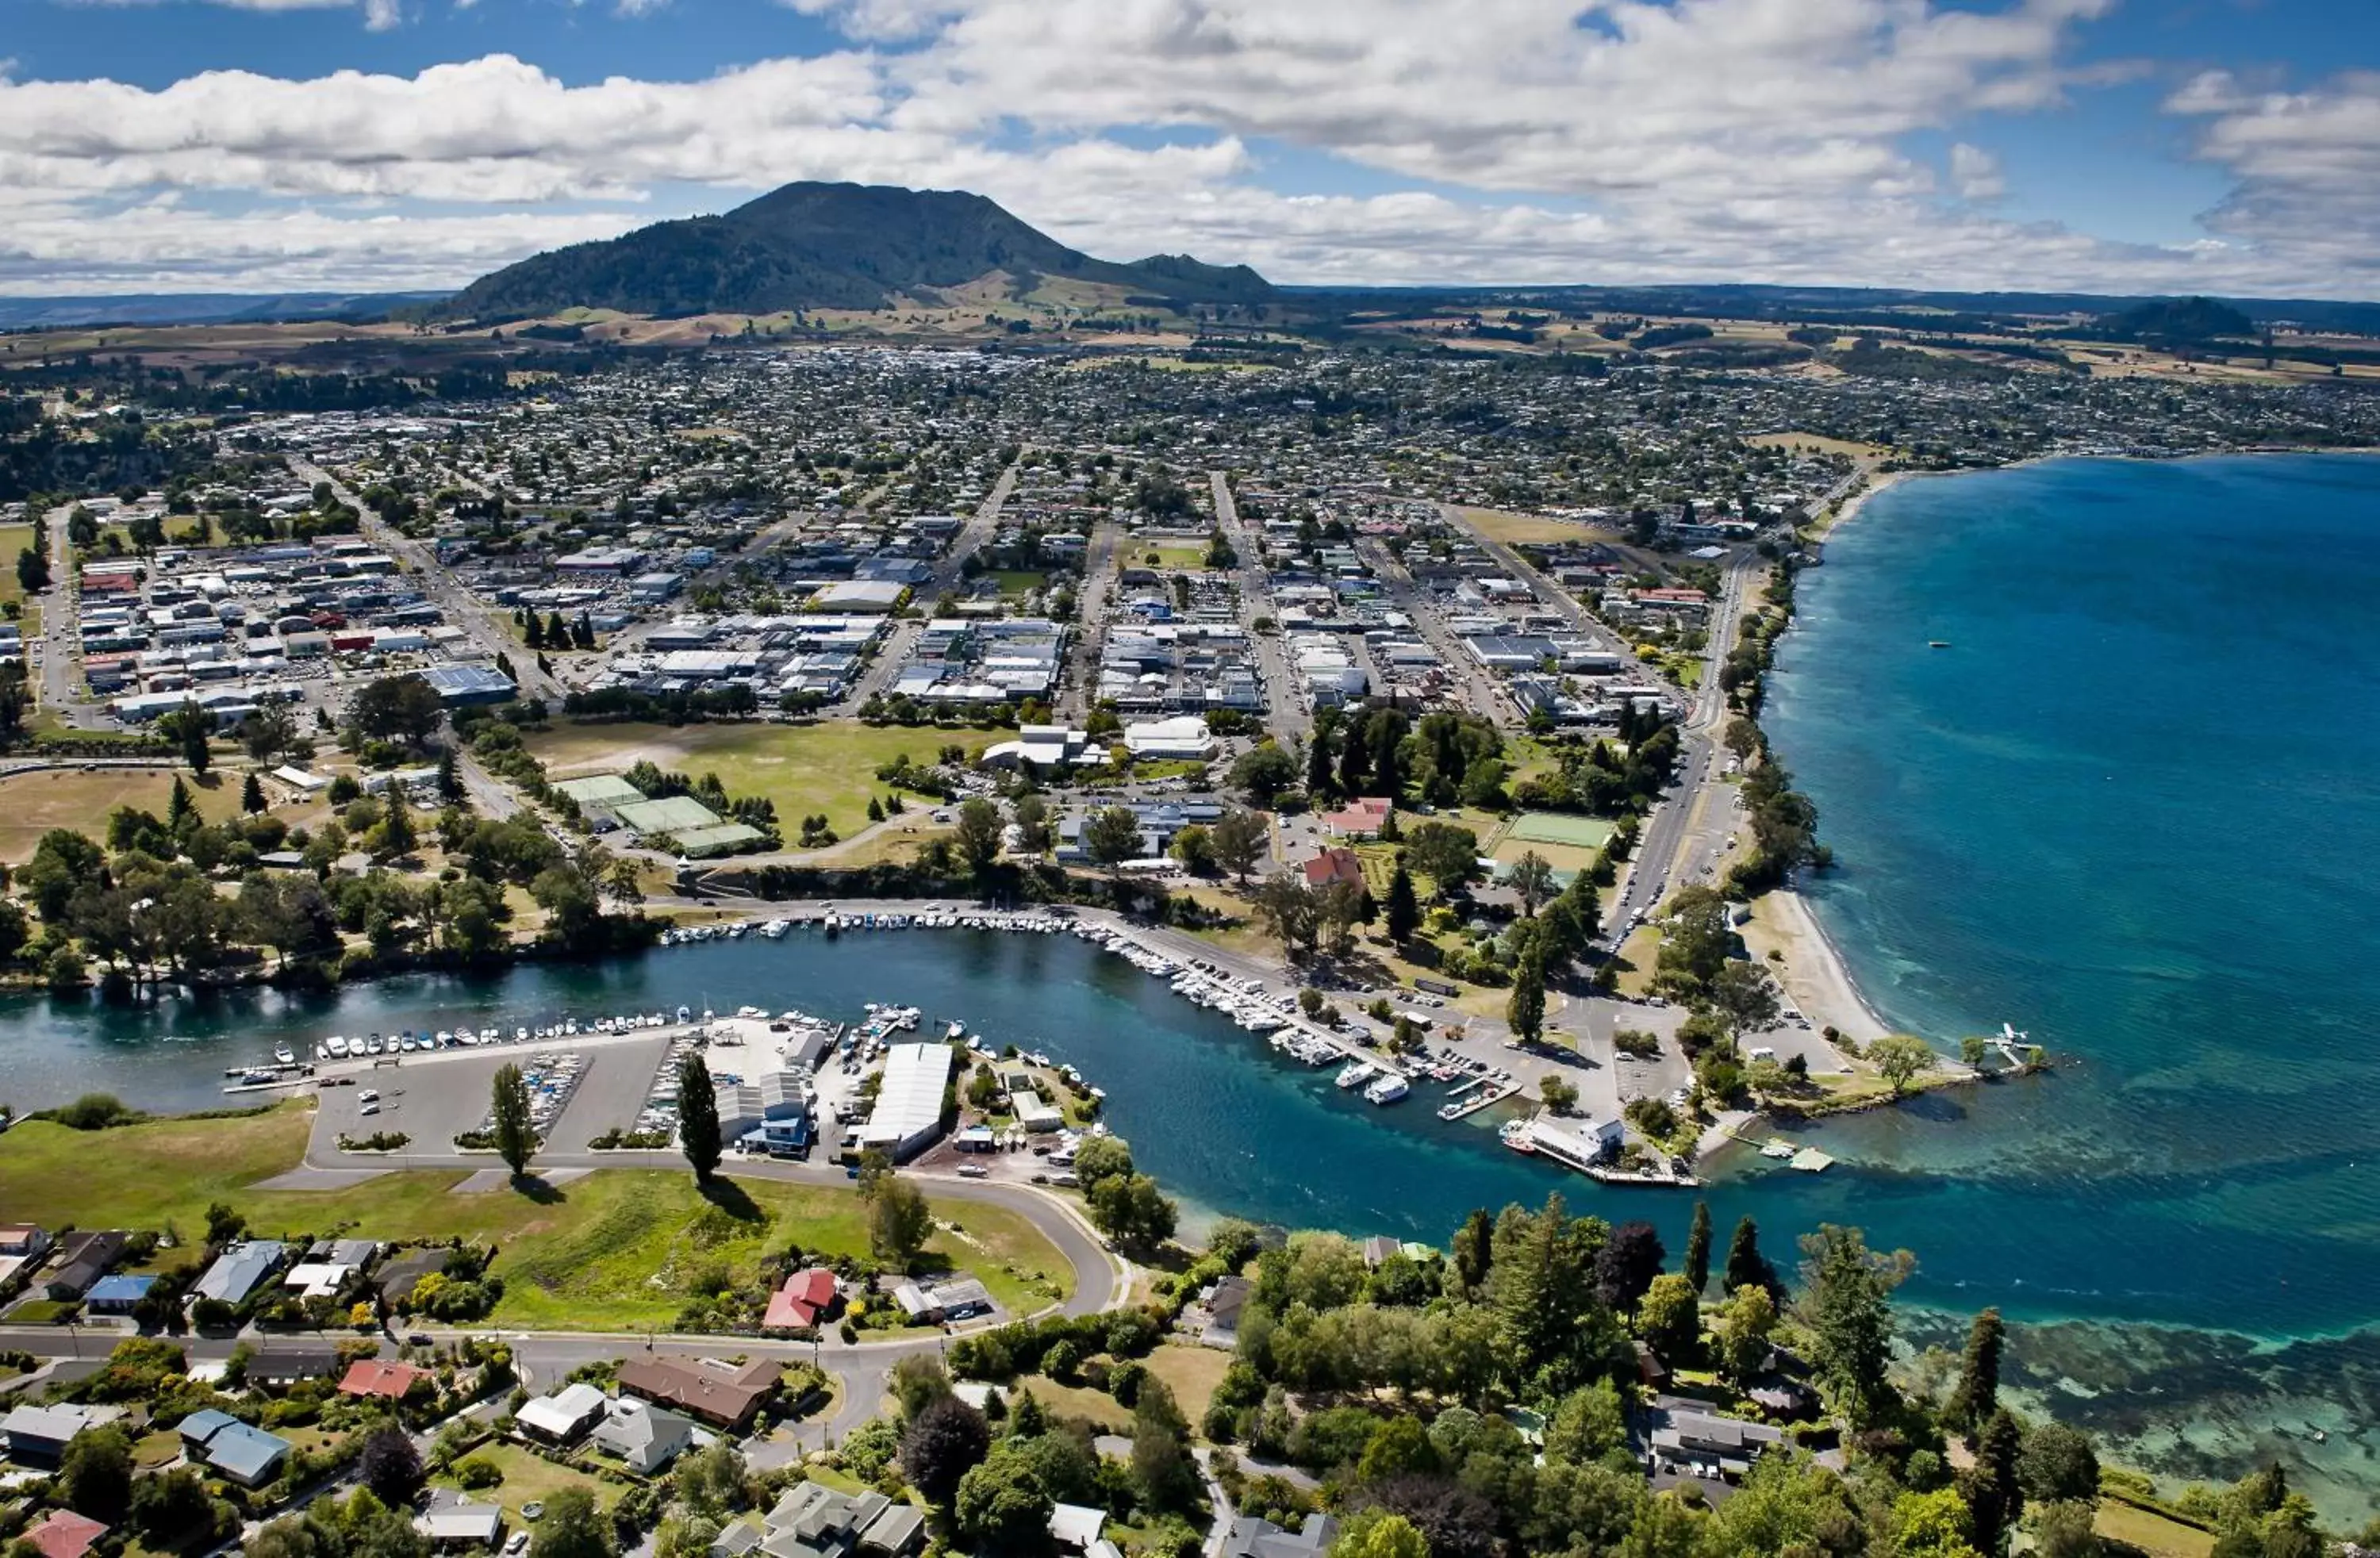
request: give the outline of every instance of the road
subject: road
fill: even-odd
[[[516,679],[523,694],[559,700],[564,691],[558,683],[535,664],[535,654],[524,651],[512,634],[509,619],[461,585],[427,545],[405,536],[381,520],[352,489],[327,471],[292,454],[288,462],[292,473],[309,483],[328,483],[335,496],[359,512],[363,535],[405,565],[426,597],[439,606],[449,623],[462,629],[477,651],[491,660],[502,653],[514,663]]]
[[[38,645],[41,703],[69,725],[95,729],[107,724],[99,708],[87,700],[78,669],[80,652],[78,575],[67,522],[75,505],[67,504],[48,511],[48,549],[52,584],[42,595],[42,625]]]
[[[1303,690],[1293,680],[1280,632],[1257,632],[1254,622],[1270,598],[1265,579],[1259,540],[1239,516],[1227,472],[1216,469],[1210,476],[1216,522],[1238,557],[1233,578],[1239,594],[1241,624],[1248,631],[1268,701],[1268,724],[1280,736],[1293,742],[1303,740],[1312,729],[1312,715]]]
[[[1482,714],[1507,730],[1519,729],[1523,724],[1517,707],[1496,678],[1447,627],[1441,611],[1389,548],[1375,538],[1357,542],[1357,552],[1381,583],[1391,604],[1407,617],[1461,689],[1463,707]]]
[[[1537,603],[1563,616],[1572,631],[1590,638],[1602,649],[1620,655],[1633,665],[1633,650],[1565,590],[1543,575],[1514,549],[1468,524],[1454,505],[1439,505],[1443,521],[1468,535],[1502,566],[1512,578],[1529,587]]]
[[[1087,721],[1099,687],[1099,669],[1108,625],[1112,621],[1117,602],[1117,556],[1123,538],[1122,527],[1111,518],[1094,521],[1087,543],[1075,615],[1076,629],[1068,647],[1057,712],[1062,720]]]
[[[974,514],[932,567],[927,580],[913,591],[912,599],[920,603],[941,600],[962,578],[964,563],[980,550],[996,530],[1001,510],[1014,488],[1021,468],[1021,456],[1003,470]],[[907,663],[923,628],[923,620],[897,620],[844,700],[851,711],[887,692]]]

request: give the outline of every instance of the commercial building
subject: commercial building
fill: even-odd
[[[863,1147],[882,1150],[895,1162],[904,1161],[931,1142],[942,1128],[944,1096],[952,1074],[953,1055],[949,1046],[930,1043],[905,1043],[889,1047],[877,1102],[860,1134]]]

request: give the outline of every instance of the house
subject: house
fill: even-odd
[[[653,1475],[692,1446],[696,1430],[691,1419],[675,1412],[635,1401],[612,1403],[591,1437],[595,1446],[615,1456],[641,1475]]]
[[[148,1275],[115,1274],[103,1277],[92,1285],[84,1299],[85,1309],[93,1314],[129,1314],[143,1301],[158,1279]]]
[[[971,1277],[960,1277],[931,1285],[905,1281],[894,1288],[892,1297],[913,1322],[934,1323],[967,1319],[990,1312],[994,1305],[984,1284]]]
[[[1741,1478],[1751,1470],[1753,1463],[1763,1452],[1783,1441],[1783,1431],[1771,1426],[1711,1414],[1681,1406],[1658,1405],[1653,1410],[1648,1439],[1657,1470],[1703,1477]]]
[[[1391,1257],[1402,1253],[1401,1242],[1381,1235],[1365,1239],[1362,1245],[1362,1253],[1367,1268],[1376,1269]]]
[[[911,1503],[897,1503],[875,1490],[846,1495],[812,1481],[792,1486],[766,1515],[760,1550],[771,1558],[845,1558],[861,1553],[904,1558],[922,1546],[923,1512]]]
[[[1332,1516],[1318,1512],[1308,1515],[1299,1531],[1292,1532],[1261,1518],[1251,1516],[1234,1517],[1217,1558],[1318,1558],[1338,1536],[1339,1524]]]
[[[1364,876],[1360,860],[1353,850],[1343,847],[1331,847],[1324,849],[1303,863],[1302,870],[1308,887],[1322,890],[1344,883],[1361,888],[1364,884]]]
[[[1053,1507],[1049,1522],[1049,1531],[1053,1540],[1062,1547],[1085,1552],[1099,1540],[1106,1518],[1105,1510],[1097,1507],[1058,1503]]]
[[[15,1256],[28,1259],[40,1256],[51,1247],[51,1236],[40,1227],[27,1223],[0,1224],[0,1256]]]
[[[528,1401],[516,1413],[516,1422],[524,1431],[552,1443],[564,1444],[575,1441],[604,1416],[610,1404],[604,1393],[589,1382],[577,1381],[553,1393]]]
[[[247,1369],[247,1378],[252,1382],[283,1387],[306,1380],[329,1378],[340,1371],[336,1345],[326,1342],[279,1339],[267,1341],[256,1348]]]
[[[407,1250],[392,1258],[381,1270],[377,1279],[383,1300],[393,1305],[409,1301],[416,1284],[421,1277],[443,1270],[451,1252],[444,1247],[431,1247]]]
[[[772,1294],[761,1324],[764,1330],[788,1330],[810,1328],[829,1317],[839,1296],[834,1273],[824,1268],[811,1268],[790,1276],[780,1290]]]
[[[1202,1344],[1229,1350],[1236,1346],[1238,1322],[1245,1305],[1253,1294],[1253,1285],[1246,1278],[1233,1274],[1220,1278],[1200,1297],[1207,1318],[1199,1334]]]
[[[402,1400],[417,1382],[435,1379],[431,1370],[405,1363],[373,1358],[354,1360],[337,1386],[339,1394],[361,1397]]]
[[[128,1237],[124,1231],[94,1230],[69,1234],[60,1242],[58,1262],[42,1281],[45,1296],[55,1302],[74,1302],[81,1299],[122,1256]]]
[[[619,1389],[654,1405],[673,1407],[714,1426],[740,1430],[747,1425],[760,1403],[775,1394],[782,1385],[782,1366],[775,1359],[760,1358],[737,1367],[706,1359],[687,1359],[662,1357],[633,1359],[621,1365],[617,1372]]]
[[[745,1558],[763,1540],[763,1534],[759,1527],[749,1520],[738,1518],[722,1529],[708,1549],[709,1558]]]
[[[84,1430],[108,1423],[122,1416],[122,1407],[57,1404],[45,1406],[18,1406],[0,1418],[0,1442],[5,1442],[9,1458],[27,1463],[53,1464],[60,1459],[70,1442]]]
[[[1357,797],[1339,810],[1324,814],[1320,819],[1324,827],[1337,836],[1351,838],[1369,838],[1376,837],[1393,811],[1393,802],[1385,797]]]
[[[188,1415],[177,1427],[185,1455],[245,1488],[254,1489],[274,1481],[294,1448],[288,1441],[242,1422],[219,1410],[208,1409]]]
[[[433,1548],[495,1552],[502,1540],[504,1513],[500,1505],[478,1503],[460,1498],[455,1503],[434,1507],[414,1519],[415,1528],[423,1535]]]
[[[1029,1134],[1045,1134],[1057,1132],[1064,1127],[1065,1118],[1062,1110],[1043,1099],[1038,1092],[1028,1089],[1012,1092],[1012,1107],[1017,1124]]]
[[[69,1510],[53,1510],[40,1524],[24,1532],[23,1540],[45,1558],[81,1558],[111,1528]]]
[[[245,1301],[279,1265],[287,1253],[287,1246],[276,1240],[250,1240],[233,1245],[218,1257],[193,1286],[193,1296],[198,1299],[214,1299],[236,1306]]]

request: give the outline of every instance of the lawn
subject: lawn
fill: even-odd
[[[2097,1535],[2136,1548],[2156,1558],[2207,1558],[2215,1544],[2212,1533],[2144,1509],[2109,1498],[2101,1500],[2094,1525]]]
[[[789,842],[797,834],[800,817],[823,812],[838,834],[848,835],[867,825],[866,803],[889,788],[874,777],[877,767],[904,753],[919,763],[930,763],[942,745],[959,743],[973,756],[990,745],[1014,736],[1014,731],[866,725],[851,721],[830,721],[810,724],[732,724],[672,727],[650,724],[563,724],[528,737],[528,746],[554,780],[625,772],[641,759],[695,777],[715,772],[732,796],[759,795],[771,799]],[[904,801],[914,808],[925,805],[912,795]]]
[[[33,532],[31,525],[0,525],[0,603],[21,601],[24,594],[15,572],[18,554],[33,545]]]
[[[29,859],[42,834],[55,828],[69,828],[103,838],[107,816],[119,806],[133,806],[164,817],[176,772],[163,769],[97,769],[88,772],[73,768],[20,773],[0,780],[0,861],[18,863]],[[203,817],[216,822],[239,814],[239,776],[218,769],[204,776],[183,775]]]
[[[1202,1421],[1213,1394],[1232,1358],[1229,1352],[1207,1346],[1169,1344],[1159,1346],[1145,1361],[1150,1371],[1168,1384],[1186,1419],[1194,1425]]]
[[[551,1463],[511,1442],[492,1440],[464,1459],[484,1459],[495,1464],[504,1473],[501,1484],[468,1492],[475,1503],[502,1502],[507,1522],[516,1529],[522,1525],[521,1506],[531,1502],[547,1503],[565,1488],[584,1488],[601,1509],[609,1510],[625,1490],[622,1485]],[[460,1490],[460,1485],[449,1472],[432,1479],[436,1486]]]
[[[1062,1385],[1041,1374],[1020,1376],[1012,1385],[1002,1388],[1002,1395],[1013,1406],[1018,1395],[1029,1390],[1038,1403],[1054,1416],[1087,1420],[1099,1431],[1129,1433],[1134,1413],[1106,1393],[1083,1386]]]
[[[1050,575],[1037,570],[993,570],[990,577],[997,581],[1000,594],[1004,598],[1018,599],[1048,585]]]
[[[306,1107],[290,1103],[265,1114],[228,1120],[158,1122],[92,1135],[32,1121],[0,1137],[0,1181],[8,1185],[10,1212],[51,1225],[161,1228],[169,1222],[192,1239],[204,1228],[207,1204],[222,1199],[242,1213],[259,1235],[361,1231],[378,1238],[461,1238],[495,1242],[507,1293],[491,1322],[526,1328],[640,1329],[669,1324],[696,1286],[750,1278],[761,1254],[795,1244],[831,1255],[865,1255],[866,1225],[856,1194],[846,1187],[737,1180],[713,1200],[699,1195],[687,1174],[608,1169],[533,1198],[512,1192],[455,1195],[462,1171],[429,1170],[395,1174],[339,1191],[259,1191],[247,1187],[296,1164],[310,1124]],[[1073,1270],[1026,1219],[1003,1208],[948,1200],[935,1209],[944,1225],[924,1258],[971,1271],[1012,1313],[1030,1313],[1070,1294]],[[112,1172],[91,1174],[93,1154],[103,1153]]]
[[[1126,566],[1149,566],[1167,573],[1205,571],[1208,549],[1207,543],[1168,541],[1151,542],[1126,536],[1118,553]]]
[[[1463,523],[1489,539],[1511,546],[1581,542],[1609,536],[1612,532],[1578,522],[1493,509],[1463,506],[1456,510]]]

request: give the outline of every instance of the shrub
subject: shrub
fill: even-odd
[[[496,1463],[482,1455],[472,1455],[456,1466],[455,1474],[457,1481],[463,1488],[476,1490],[496,1486],[504,1480],[503,1472]]]

